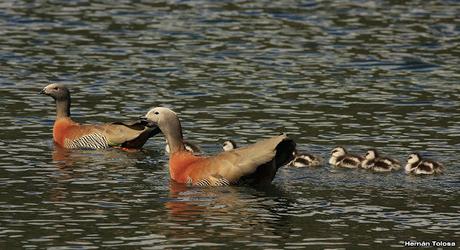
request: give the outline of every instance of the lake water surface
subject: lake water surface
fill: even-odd
[[[268,248],[272,249],[317,248],[341,249],[402,247],[405,240],[440,240],[460,242],[460,69],[460,4],[456,1],[273,1],[88,1],[44,1],[1,1],[0,6],[0,123],[2,128],[0,146],[0,249],[70,249],[121,248],[125,249],[200,248]],[[51,132],[55,113],[51,98],[37,94],[49,82],[65,83],[72,89],[72,116],[85,124],[137,118],[155,106],[169,106],[180,115],[186,139],[199,144],[206,153],[220,152],[223,139],[232,139],[243,145],[283,132],[295,139],[300,150],[327,157],[333,146],[343,145],[355,153],[364,154],[367,149],[373,147],[404,162],[410,152],[416,151],[443,162],[447,169],[444,175],[418,178],[400,172],[387,174],[340,170],[326,166],[316,169],[281,168],[271,186],[261,189],[245,187],[197,188],[181,186],[170,181],[163,137],[158,135],[150,140],[141,152],[130,153],[114,149],[100,151],[64,150],[53,145]]]

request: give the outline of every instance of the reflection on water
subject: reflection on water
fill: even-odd
[[[169,1],[165,2],[127,1],[106,3],[90,1],[5,1],[0,4],[0,93],[2,134],[0,144],[0,248],[80,248],[111,247],[182,248],[187,247],[334,248],[402,246],[404,240],[451,240],[460,238],[458,147],[460,143],[460,94],[458,66],[460,62],[458,19],[459,4],[454,1],[356,1],[352,2],[283,0],[248,2],[209,1]],[[192,188],[172,183],[169,177],[162,135],[156,135],[140,152],[126,152],[115,149],[100,151],[70,151],[53,146],[51,130],[54,119],[54,103],[36,93],[51,81],[70,85],[73,101],[72,114],[77,121],[91,123],[136,118],[154,106],[165,105],[178,112],[188,140],[198,143],[205,152],[218,153],[223,140],[232,139],[243,145],[284,131],[295,139],[300,150],[320,155],[326,159],[333,146],[342,145],[361,155],[371,146],[404,162],[410,152],[416,151],[443,162],[448,167],[445,175],[418,178],[401,173],[378,174],[329,168],[309,169],[282,168],[272,186],[262,189],[244,187]]]

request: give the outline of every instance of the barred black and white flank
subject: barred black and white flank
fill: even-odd
[[[65,143],[65,147],[71,149],[104,149],[108,147],[109,147],[108,138],[103,135],[99,133],[91,133],[93,134],[88,134],[72,140],[70,139],[66,139],[64,143]]]

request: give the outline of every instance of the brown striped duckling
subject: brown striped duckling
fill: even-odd
[[[407,163],[405,167],[405,172],[409,174],[421,175],[442,174],[444,170],[444,166],[440,163],[429,159],[422,159],[422,157],[417,153],[411,153],[407,159]]]
[[[226,142],[225,140],[223,144],[222,148],[223,146],[223,151],[229,151],[237,148],[237,147],[236,143],[232,140],[226,140]]]
[[[184,145],[187,152],[188,151],[194,154],[199,154],[201,153],[201,149],[196,145],[187,141],[184,141]],[[169,155],[170,151],[169,143],[166,143],[165,148],[166,154]]]
[[[379,154],[376,149],[369,149],[366,154],[364,159],[361,164],[361,167],[365,169],[370,169],[376,172],[389,172],[395,170],[399,170],[401,167],[399,161],[388,157],[383,157],[379,156]]]
[[[361,166],[361,162],[365,159],[362,157],[357,155],[349,154],[347,152],[345,148],[339,146],[334,148],[331,152],[331,156],[328,163],[336,167],[348,168],[355,169],[353,168],[358,168]]]
[[[302,168],[303,167],[316,167],[320,166],[322,162],[322,158],[321,157],[306,153],[299,153],[296,149],[293,153],[294,159],[287,165],[294,167]]]

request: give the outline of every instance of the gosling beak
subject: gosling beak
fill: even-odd
[[[44,95],[48,94],[46,92],[46,88],[43,88],[39,93],[39,94]]]

